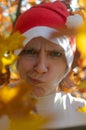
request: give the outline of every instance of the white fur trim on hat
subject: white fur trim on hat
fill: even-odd
[[[75,15],[71,15],[67,17],[66,26],[69,28],[75,28],[80,26],[83,22],[83,18],[78,14],[73,14]]]

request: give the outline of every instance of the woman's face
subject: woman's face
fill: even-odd
[[[38,37],[33,39],[24,47],[24,48],[20,54],[17,64],[17,67],[21,78],[25,80],[25,82],[31,85],[32,89],[32,94],[35,96],[43,96],[51,94],[56,92],[56,89],[58,85],[58,81],[60,81],[66,72],[67,70],[67,64],[65,56],[64,51],[60,46],[53,43],[49,41],[42,37]]]

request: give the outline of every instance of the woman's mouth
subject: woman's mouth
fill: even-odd
[[[32,89],[33,87],[32,91],[32,95],[39,97],[44,95],[45,91],[43,87],[42,84],[43,86],[42,82],[43,84],[43,81],[33,78],[29,77],[29,80],[32,85]],[[34,88],[34,86],[35,86],[35,87]]]
[[[42,81],[34,78],[29,77],[29,78],[31,82],[36,84],[43,83]]]

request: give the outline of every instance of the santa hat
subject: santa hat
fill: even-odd
[[[64,49],[66,58],[67,59],[68,67],[68,73],[70,69],[72,64],[74,55],[73,51],[75,46],[75,44],[73,41],[71,46],[71,43],[66,36],[63,36],[59,38],[51,38],[51,33],[56,32],[57,32],[56,28],[64,26],[66,24],[67,18],[69,15],[69,14],[66,7],[63,3],[59,1],[54,1],[56,2],[51,2],[43,4],[37,5],[31,8],[22,14],[20,16],[17,21],[15,26],[14,31],[19,31],[22,35],[26,36],[26,40],[24,41],[24,45],[26,45],[31,39],[36,37],[41,36],[53,42],[53,43],[58,44]]]

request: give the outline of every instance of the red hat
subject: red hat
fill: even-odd
[[[36,37],[41,36],[51,41],[56,44],[58,44],[65,50],[65,54],[67,61],[69,70],[68,71],[70,70],[73,59],[74,56],[72,47],[76,46],[75,45],[74,43],[71,47],[71,44],[67,38],[66,36],[63,36],[59,38],[51,38],[50,36],[52,32],[57,32],[56,28],[66,25],[66,21],[68,16],[69,16],[69,14],[66,7],[63,3],[59,1],[54,1],[56,2],[51,2],[43,4],[40,4],[33,7],[28,10],[22,14],[20,16],[17,21],[15,26],[14,31],[20,31],[20,33],[26,36],[26,41],[25,39],[24,45],[28,43],[32,38]]]
[[[43,4],[38,5],[31,8],[22,14],[19,18],[15,26],[15,29],[13,30],[17,31],[17,30],[21,32],[22,33],[23,33],[32,28],[38,26],[44,26],[56,28],[57,27],[65,25],[66,19],[68,15],[69,17],[69,14],[66,7],[62,2],[58,1],[54,2],[51,2]]]

